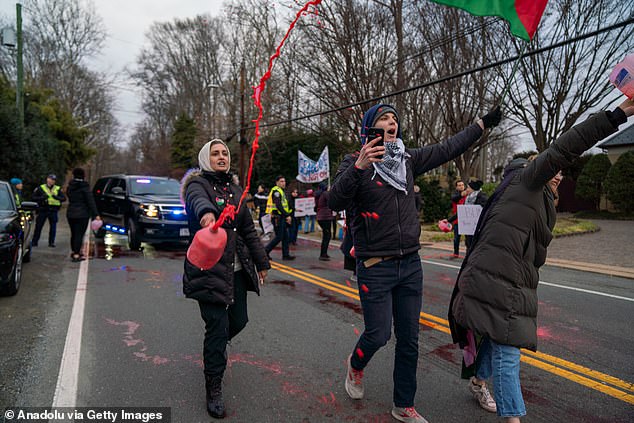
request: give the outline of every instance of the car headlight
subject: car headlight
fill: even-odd
[[[158,219],[159,215],[159,210],[157,206],[153,204],[142,204],[141,206],[141,210],[144,216],[150,218]]]

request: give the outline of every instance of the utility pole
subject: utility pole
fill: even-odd
[[[245,68],[243,64],[240,73],[240,122],[239,137],[240,151],[239,172],[240,184],[244,187],[246,186],[245,175],[245,159],[247,147],[247,141],[245,135],[245,128],[244,130],[245,122],[245,111],[244,107],[245,85]]]
[[[16,94],[16,104],[19,120],[22,127],[24,126],[24,108],[23,85],[23,48],[22,25],[22,17],[21,13],[22,5],[19,3],[16,4],[16,15],[17,37],[17,71]]]

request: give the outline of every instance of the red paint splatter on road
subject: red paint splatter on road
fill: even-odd
[[[281,374],[283,373],[280,365],[276,363],[267,363],[263,361],[254,359],[254,355],[242,354],[233,354],[228,357],[227,363],[230,367],[235,363],[239,363],[251,365],[259,368],[268,370],[275,374]]]
[[[360,334],[360,331],[355,327],[354,326],[354,331],[357,336],[361,335]]]

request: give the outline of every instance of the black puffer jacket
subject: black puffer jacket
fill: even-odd
[[[509,175],[506,188],[495,193],[483,212],[471,248],[463,263],[452,297],[449,313],[449,319],[454,342],[464,344],[465,329],[471,329],[477,334],[488,337],[497,343],[537,350],[536,320],[538,308],[537,287],[539,279],[538,269],[544,264],[556,219],[553,191],[546,185],[560,170],[568,166],[580,155],[596,143],[616,130],[616,125],[608,117],[607,112],[602,112],[577,125],[562,135],[546,150],[526,166]]]
[[[93,195],[87,182],[80,179],[74,179],[69,182],[66,193],[69,202],[67,210],[67,217],[72,219],[93,218],[99,215]]]
[[[270,265],[262,244],[258,237],[250,213],[244,204],[235,219],[226,222],[221,226],[227,231],[227,245],[219,262],[210,270],[202,270],[194,266],[186,259],[184,264],[183,291],[186,296],[200,301],[230,305],[234,303],[233,283],[234,275],[234,262],[236,253],[243,268],[249,276],[249,284],[246,289],[259,293],[259,288],[257,271],[269,269]],[[227,203],[237,205],[242,192],[241,188],[231,182],[231,174],[195,171],[183,179],[182,190],[189,222],[190,242],[201,227],[200,220],[206,213],[211,212],[218,218]]]
[[[401,256],[420,250],[420,225],[414,197],[414,178],[464,153],[482,134],[482,129],[475,123],[444,142],[415,149],[406,149],[407,183],[407,194],[392,187],[377,174],[372,166],[362,171],[354,166],[357,155],[347,155],[342,162],[335,177],[328,204],[331,209],[337,211],[345,209],[347,216],[353,216],[351,225],[356,257],[363,258],[397,255]]]

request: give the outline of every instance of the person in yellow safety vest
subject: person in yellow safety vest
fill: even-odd
[[[271,190],[267,201],[266,212],[271,215],[271,220],[275,230],[275,237],[266,245],[265,250],[270,259],[270,251],[276,247],[278,243],[282,242],[282,260],[292,260],[296,257],[289,254],[289,239],[288,228],[291,223],[292,210],[289,206],[287,198],[284,190],[286,186],[286,179],[282,176],[276,177],[276,184]]]
[[[16,206],[20,208],[22,201],[22,197],[23,181],[19,178],[11,178],[10,183],[14,186],[15,190],[15,194]]]
[[[56,227],[58,220],[58,212],[62,203],[66,198],[62,191],[60,186],[55,184],[57,175],[49,174],[46,179],[46,183],[39,186],[33,192],[32,200],[39,204],[36,220],[36,225],[33,238],[32,245],[37,246],[44,225],[47,219],[49,222],[49,236],[48,243],[49,247],[55,247]]]

